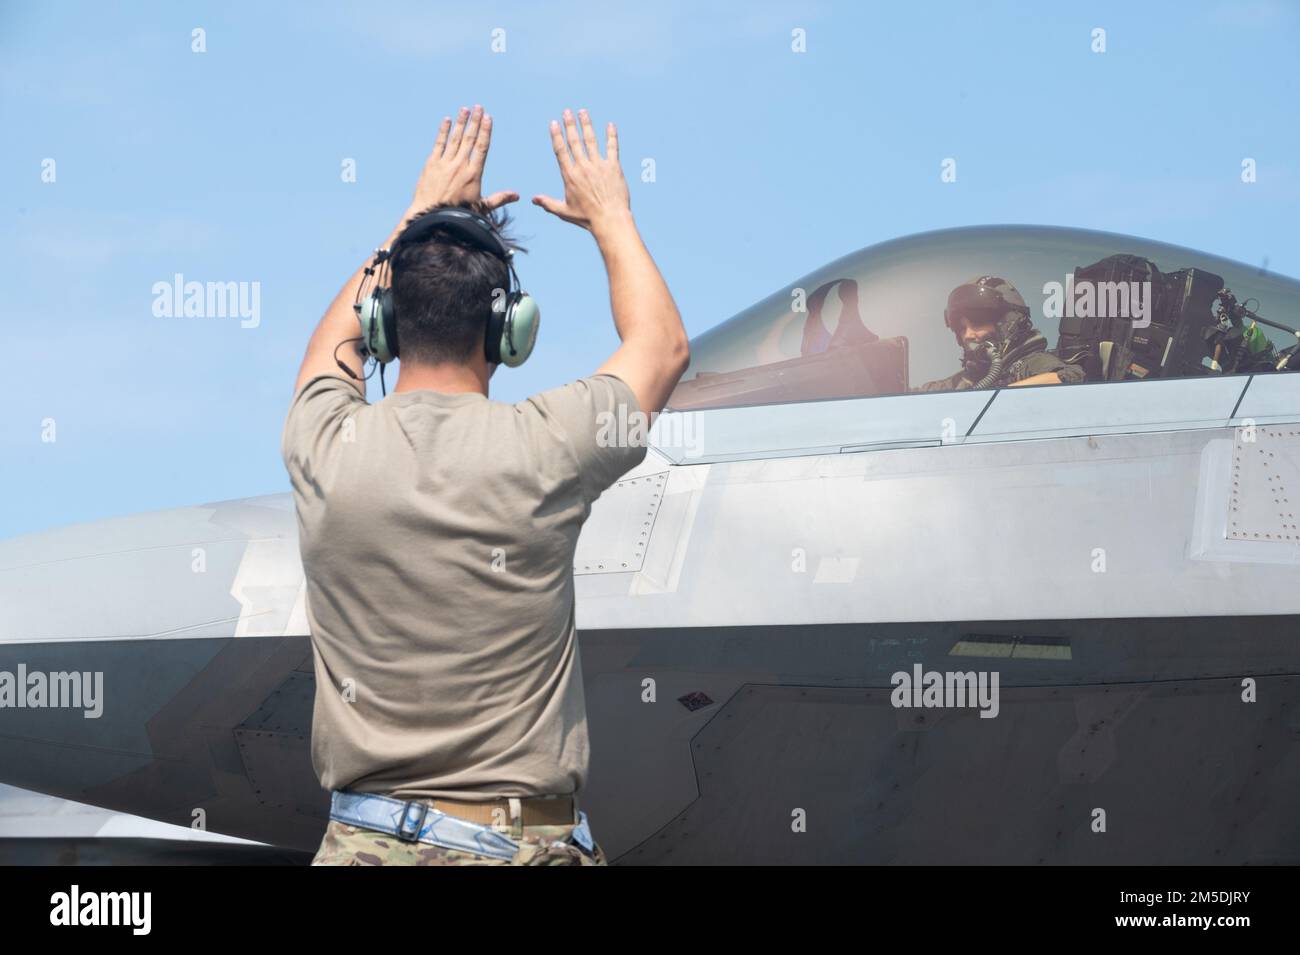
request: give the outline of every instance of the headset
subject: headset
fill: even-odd
[[[363,300],[364,279],[353,307],[359,318],[363,355],[376,361],[382,367],[399,357],[397,315],[391,290],[391,258],[403,248],[430,240],[438,232],[444,232],[476,248],[489,252],[507,264],[512,283],[502,301],[495,297],[485,334],[485,358],[488,363],[517,367],[523,364],[533,351],[540,324],[540,310],[535,300],[521,289],[513,261],[514,250],[503,241],[489,220],[471,210],[461,207],[445,207],[421,216],[410,223],[388,249],[376,250],[374,262],[364,270],[367,277],[379,275],[376,286]],[[340,366],[352,377],[357,377],[340,361]]]

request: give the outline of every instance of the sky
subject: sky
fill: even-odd
[[[520,279],[542,307],[542,335],[528,364],[496,373],[491,397],[508,402],[593,372],[617,346],[601,259],[590,235],[528,203],[534,193],[563,194],[546,125],[565,108],[588,107],[597,127],[616,121],[635,218],[694,336],[835,258],[898,235],[973,224],[1026,223],[1094,228],[1172,242],[1300,278],[1300,1],[1049,3],[543,2],[486,3],[44,3],[0,1],[0,182],[0,228],[13,399],[0,415],[0,538],[119,515],[290,490],[279,454],[280,431],[307,339],[338,288],[398,222],[443,116],[479,102],[495,117],[484,191],[515,189]],[[258,291],[256,318],[157,316],[156,285],[184,281],[240,283]],[[1255,160],[1256,182],[1241,182],[1244,158]],[[956,160],[956,182],[942,182],[943,160]]]

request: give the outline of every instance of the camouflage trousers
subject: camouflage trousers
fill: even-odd
[[[516,830],[510,837],[520,846],[513,859],[507,860],[420,842],[405,842],[392,835],[330,820],[320,847],[311,865],[374,866],[383,865],[457,866],[462,865],[517,865],[540,866],[604,865],[608,862],[599,844],[594,843],[594,858],[569,839],[575,825],[532,825],[522,827],[522,836]]]

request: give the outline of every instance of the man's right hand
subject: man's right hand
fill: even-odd
[[[564,133],[567,137],[567,146],[559,123],[553,120],[550,124],[551,139],[564,185],[564,200],[560,201],[545,195],[535,195],[532,201],[554,215],[594,232],[607,222],[630,218],[630,204],[629,191],[619,163],[616,126],[611,122],[607,125],[606,158],[601,157],[593,128],[586,110],[579,110],[580,133],[572,111],[565,109],[564,114]]]

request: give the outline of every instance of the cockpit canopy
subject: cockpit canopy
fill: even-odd
[[[1300,282],[1195,250],[1111,233],[1038,226],[988,226],[936,231],[884,242],[846,256],[793,283],[693,340],[690,366],[669,400],[669,409],[682,410],[907,393],[963,370],[963,352],[944,316],[950,292],[977,276],[999,277],[1014,286],[1029,309],[1029,318],[1054,355],[1084,369],[1081,381],[1101,381],[1300,370],[1296,334],[1255,322],[1255,317],[1295,328],[1300,324]],[[980,384],[973,375],[964,387]]]

